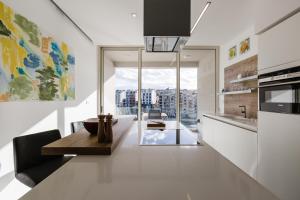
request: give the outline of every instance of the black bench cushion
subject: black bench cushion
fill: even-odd
[[[38,165],[43,163],[48,160],[57,158],[61,158],[63,156],[42,156],[41,153],[41,147],[57,140],[61,138],[61,136],[59,130],[49,130],[51,131],[47,131],[39,133],[28,135],[17,137],[13,139],[14,155],[15,172],[18,173],[22,172],[27,169]]]
[[[26,185],[30,187],[33,187],[42,181],[55,171],[72,158],[70,155],[70,157],[64,156],[64,157],[53,159],[43,164],[41,164],[32,168],[24,170],[23,172],[16,174],[16,178],[20,181]]]
[[[61,138],[59,130],[51,130],[43,132],[29,135],[17,137],[13,139],[14,158],[15,170],[15,177],[20,181],[29,187],[33,187],[47,177],[57,169],[73,157],[66,157],[61,155],[57,156],[43,156],[41,153],[41,149],[43,146],[55,141]]]

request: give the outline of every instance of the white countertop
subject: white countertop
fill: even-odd
[[[114,152],[112,156],[78,156],[74,158],[51,175],[20,199],[25,200],[122,200],[154,200],[158,199],[171,200],[228,200],[240,200],[244,199],[251,200],[272,200],[278,199],[265,189],[254,180],[206,144],[203,146],[139,146],[140,134],[137,121],[129,131],[120,145]]]
[[[255,132],[257,132],[257,119],[251,119],[245,118],[238,116],[225,114],[209,113],[205,113],[204,116],[226,123],[242,128]]]

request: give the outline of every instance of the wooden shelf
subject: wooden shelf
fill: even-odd
[[[257,75],[253,75],[253,76],[244,77],[239,79],[229,81],[231,82],[229,83],[237,83],[253,80],[255,80],[259,77]]]
[[[112,143],[98,143],[97,135],[92,135],[84,129],[82,129],[76,133],[70,135],[53,142],[47,145],[43,146],[41,151],[42,155],[62,155],[66,154],[87,155],[111,155],[113,151],[117,146],[121,140],[133,123],[134,117],[126,117],[122,118],[119,118],[117,123],[113,126],[113,136],[114,138]]]
[[[253,88],[251,89],[244,90],[234,91],[225,92],[221,93],[217,93],[217,95],[228,95],[243,94],[247,94],[251,93],[255,90],[257,89]]]

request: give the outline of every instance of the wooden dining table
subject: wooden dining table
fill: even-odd
[[[60,139],[42,147],[41,151],[42,155],[63,155],[67,154],[86,155],[111,155],[113,151],[117,146],[120,142],[122,138],[129,128],[130,128],[134,121],[134,117],[123,117],[119,118],[117,123],[112,127],[113,131],[113,143],[98,143],[97,135],[92,135],[84,128],[79,131],[67,136]]]

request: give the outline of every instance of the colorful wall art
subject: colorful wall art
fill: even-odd
[[[59,43],[51,37],[43,35],[37,25],[25,17],[14,12],[12,9],[0,2],[0,102],[13,101],[18,101],[39,100],[43,101],[64,100],[73,100],[75,97],[75,58],[67,44],[63,42]]]
[[[237,48],[238,47],[234,46],[230,48],[228,54],[229,52],[229,59],[232,59],[236,57],[237,53]]]
[[[240,42],[240,54],[243,54],[250,50],[250,38],[248,38]]]

